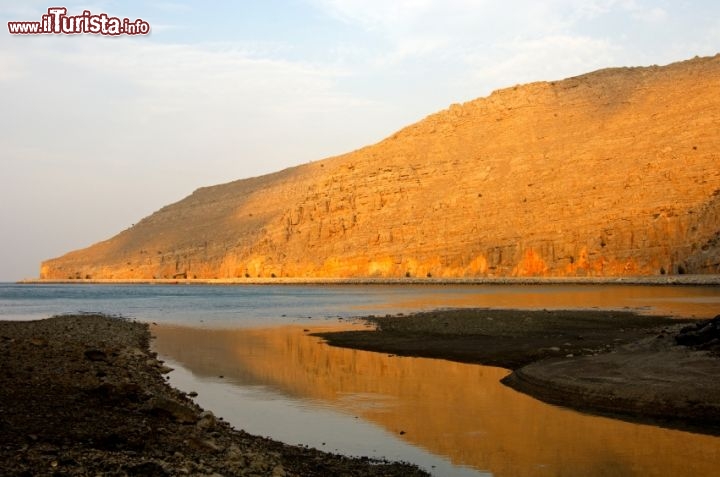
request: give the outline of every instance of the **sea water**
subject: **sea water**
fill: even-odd
[[[720,313],[720,286],[706,286],[574,285],[294,285],[140,285],[61,284],[32,285],[0,283],[0,319],[40,319],[56,314],[86,312],[100,312],[150,322],[204,324],[230,327],[263,326],[296,322],[311,319],[333,319],[360,316],[393,314],[440,308],[467,307],[574,309],[626,309],[643,313],[708,318]]]
[[[633,310],[641,313],[706,318],[720,313],[719,287],[667,287],[616,285],[477,285],[465,286],[411,285],[318,286],[306,285],[253,286],[181,285],[26,285],[4,284],[0,286],[0,319],[37,319],[61,313],[100,312],[152,323],[153,346],[175,371],[170,374],[170,383],[181,389],[200,393],[196,401],[241,429],[287,442],[339,453],[414,462],[437,476],[506,475],[619,475],[712,475],[720,465],[720,438],[595,417],[538,402],[498,383],[507,370],[431,359],[410,358],[330,347],[308,332],[322,329],[364,327],[352,317],[406,313],[419,310],[462,307],[601,309]]]

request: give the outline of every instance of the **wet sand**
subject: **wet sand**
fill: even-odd
[[[546,402],[588,412],[720,436],[720,358],[716,350],[677,345],[676,338],[680,331],[699,320],[680,320],[676,318],[642,316],[630,312],[464,309],[420,313],[408,316],[367,317],[377,330],[324,333],[318,334],[332,345],[409,356],[429,357],[504,367],[514,371],[502,381],[509,386]]]
[[[150,332],[146,324],[98,315],[78,315],[26,322],[0,322],[0,474],[10,476],[45,475],[171,476],[184,475],[320,476],[333,475],[360,476],[418,476],[427,474],[414,466],[360,458],[355,459],[282,443],[236,430],[192,402],[189,396],[169,386],[164,377],[170,370],[149,351]]]

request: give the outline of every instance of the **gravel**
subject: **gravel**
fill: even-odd
[[[170,371],[149,349],[150,334],[147,325],[116,317],[89,314],[60,316],[31,322],[0,322],[0,474],[11,476],[165,476],[188,475],[228,476],[419,476],[428,474],[413,465],[334,455],[314,449],[288,445],[240,431],[196,405],[188,396],[166,384],[165,374]]]

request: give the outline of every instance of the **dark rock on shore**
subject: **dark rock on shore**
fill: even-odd
[[[418,313],[407,316],[366,317],[378,330],[318,333],[332,345],[404,355],[446,359],[462,362],[498,366],[514,370],[542,359],[568,355],[579,356],[603,353],[618,345],[629,343],[653,333],[657,327],[673,325],[683,322],[674,318],[645,316],[623,311],[565,310],[453,309]]]
[[[696,349],[712,351],[717,354],[720,354],[720,314],[713,319],[706,322],[700,322],[693,325],[682,328],[675,338],[676,344],[691,347]]]
[[[100,315],[60,316],[35,322],[0,322],[0,474],[6,476],[85,475],[130,476],[221,475],[230,476],[412,476],[428,475],[412,465],[350,458],[284,444],[238,431],[197,406],[183,393],[170,387],[162,377],[167,369],[148,348],[150,336],[147,325]]]

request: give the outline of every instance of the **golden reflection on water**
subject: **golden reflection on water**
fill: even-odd
[[[196,375],[209,377],[223,375],[230,385],[264,384],[296,398],[315,400],[382,426],[412,444],[448,458],[455,464],[491,471],[495,476],[619,476],[716,475],[720,466],[720,438],[671,430],[585,415],[545,404],[503,386],[498,381],[508,373],[503,369],[420,358],[392,357],[384,354],[331,347],[310,336],[299,325],[265,329],[203,329],[161,325],[153,328],[155,350],[181,364]]]
[[[720,313],[720,292],[717,286],[703,286],[681,287],[635,285],[550,285],[520,285],[514,286],[490,285],[482,285],[470,287],[436,287],[428,286],[425,293],[415,295],[409,299],[388,303],[390,307],[411,309],[462,307],[543,309],[541,308],[564,309],[587,309],[591,308],[614,309],[629,309],[655,315],[666,315],[684,317],[711,318]],[[460,288],[463,292],[453,292]]]

